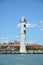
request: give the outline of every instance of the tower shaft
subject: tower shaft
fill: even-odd
[[[20,33],[20,53],[26,53],[26,22],[25,18],[21,18],[20,25],[21,30]]]

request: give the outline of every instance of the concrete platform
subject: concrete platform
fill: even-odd
[[[43,54],[43,52],[28,52],[24,53],[16,52],[0,52],[0,54]]]

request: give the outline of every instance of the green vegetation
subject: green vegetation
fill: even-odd
[[[43,48],[41,47],[36,47],[30,46],[26,46],[26,50],[38,50],[36,51],[41,50],[43,50]]]
[[[20,48],[20,46],[17,46],[13,49],[16,51],[18,51]]]
[[[29,50],[35,50],[33,51],[37,50],[35,51],[42,50],[43,50],[43,47],[36,47],[30,46],[26,46],[26,50],[28,51]],[[11,47],[13,46],[10,47],[6,46],[1,46],[0,49],[14,49],[15,51],[19,51],[20,50],[20,46]]]
[[[7,43],[10,44],[14,44],[11,42]]]
[[[1,49],[6,49],[8,47],[6,46],[1,46]]]

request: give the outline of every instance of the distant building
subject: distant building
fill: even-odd
[[[0,44],[0,48],[3,47],[12,48],[15,47],[13,48],[20,46],[20,43],[18,42],[16,42],[12,44]],[[43,46],[35,43],[30,43],[32,44],[27,43],[26,46],[38,47],[43,47]]]

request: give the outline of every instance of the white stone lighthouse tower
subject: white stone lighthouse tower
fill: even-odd
[[[20,53],[26,53],[26,20],[24,16],[22,16],[20,20]]]

